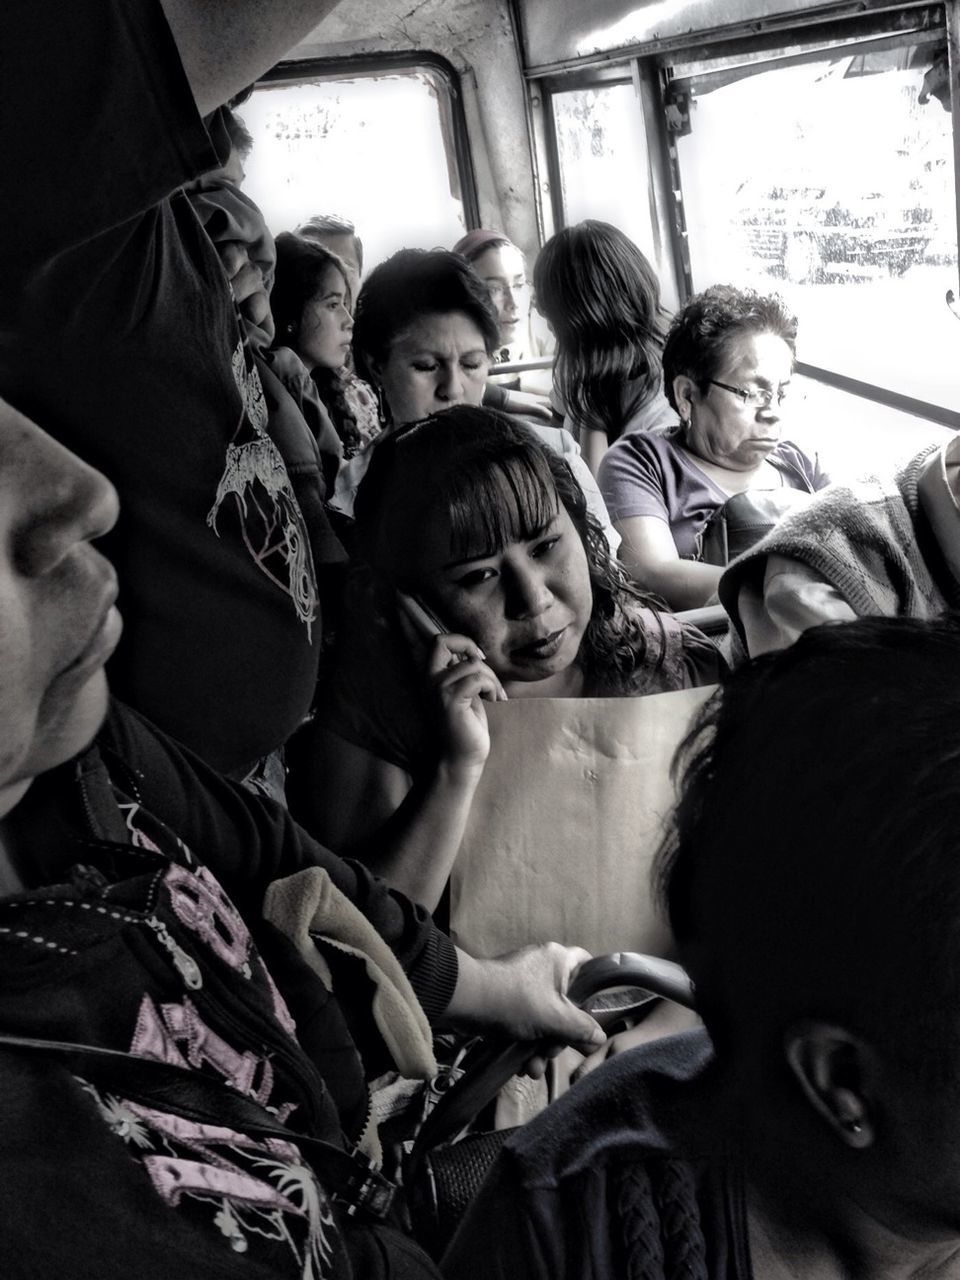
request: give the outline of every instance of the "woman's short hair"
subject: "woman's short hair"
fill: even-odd
[[[424,528],[439,518],[449,529],[455,555],[491,553],[509,542],[532,539],[555,514],[557,497],[572,520],[586,552],[594,605],[579,658],[587,675],[600,674],[607,689],[629,688],[643,644],[642,628],[629,618],[629,602],[649,603],[646,597],[634,589],[610,554],[602,528],[589,513],[582,489],[564,459],[540,441],[530,429],[495,410],[459,404],[442,413],[404,427],[378,440],[357,494],[355,508],[357,546],[364,563],[392,590],[417,592],[419,586],[411,576]]]
[[[460,255],[441,249],[428,250],[407,248],[400,250],[375,268],[365,280],[357,300],[353,341],[357,370],[361,377],[374,382],[370,363],[385,363],[394,340],[421,316],[459,312],[467,315],[481,333],[487,354],[492,355],[500,341],[498,317],[486,285]]]
[[[617,438],[631,413],[660,389],[661,352],[668,316],[661,305],[659,280],[652,266],[636,244],[618,228],[604,221],[588,220],[559,231],[543,247],[534,266],[534,287],[537,307],[549,321],[558,340],[554,375],[566,407],[581,425],[604,431],[610,441]],[[630,403],[624,403],[625,385],[636,383]]]
[[[295,346],[305,305],[322,290],[327,273],[332,266],[343,278],[345,289],[349,289],[347,266],[342,259],[324,246],[289,232],[283,232],[276,236],[276,267],[270,302],[276,330],[275,345]]]
[[[770,333],[782,339],[795,357],[798,320],[779,295],[763,295],[751,289],[742,289],[729,285],[715,285],[694,296],[675,316],[669,328],[663,353],[663,369],[665,392],[673,409],[678,409],[673,389],[673,380],[679,375],[690,377],[705,393],[710,382],[724,368],[733,342],[744,333]]]
[[[658,861],[657,877],[681,957],[696,985],[698,1007],[720,1054],[751,1055],[762,1067],[782,1069],[784,1032],[799,1018],[827,1019],[870,1039],[912,1069],[954,1074],[960,1031],[956,1010],[960,987],[960,682],[960,616],[928,621],[874,618],[813,628],[783,653],[767,655],[735,670],[707,706],[677,756],[681,796]]]

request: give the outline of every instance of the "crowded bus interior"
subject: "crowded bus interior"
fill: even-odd
[[[0,1270],[5,1278],[398,1280],[960,1280],[960,268],[960,0],[149,0],[9,0],[2,25],[0,245],[0,985]]]

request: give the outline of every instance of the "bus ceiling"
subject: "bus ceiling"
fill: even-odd
[[[515,0],[520,21],[527,72],[539,76],[602,65],[611,58],[669,52],[674,49],[687,49],[695,42],[713,43],[743,37],[777,39],[778,33],[796,33],[806,27],[925,7],[908,3],[892,4],[887,0],[776,0],[654,0],[638,5],[628,0],[594,0],[588,5],[576,0]]]

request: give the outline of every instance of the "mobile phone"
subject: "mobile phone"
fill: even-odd
[[[450,628],[443,625],[440,621],[418,598],[403,592],[397,592],[398,602],[402,610],[418,632],[427,640],[432,641],[438,636],[450,633]]]
[[[431,646],[438,636],[453,634],[452,630],[441,622],[417,597],[398,591],[397,600],[402,612],[411,624],[415,632]],[[469,660],[468,653],[461,653],[452,654],[447,665],[451,666]],[[485,657],[480,650],[481,658]],[[485,692],[482,696],[488,696]]]

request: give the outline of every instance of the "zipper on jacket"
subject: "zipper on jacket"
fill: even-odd
[[[198,964],[173,938],[161,920],[154,915],[146,918],[145,922],[154,932],[162,945],[170,955],[174,965],[186,986],[193,991],[199,990],[203,985],[202,975]]]

